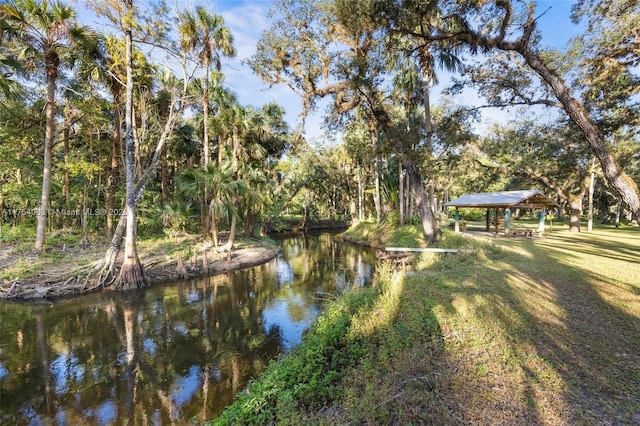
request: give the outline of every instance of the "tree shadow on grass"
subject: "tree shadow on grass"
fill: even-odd
[[[633,262],[638,262],[640,259],[640,242],[638,245],[624,244],[620,244],[619,241],[612,240],[610,235],[596,234],[568,234],[554,234],[552,241],[560,241],[569,247],[574,247],[577,251],[598,256],[604,256],[617,261],[619,260]]]
[[[426,285],[438,285],[438,294],[433,294],[438,303],[432,307],[444,340],[443,359],[434,361],[434,367],[450,366],[441,375],[440,385],[443,391],[438,398],[441,403],[463,423],[488,424],[637,424],[640,417],[640,299],[630,286],[619,286],[617,280],[602,275],[598,261],[610,262],[609,258],[598,259],[601,253],[611,252],[616,244],[610,240],[579,241],[574,248],[584,256],[583,266],[576,266],[575,255],[562,248],[572,236],[562,236],[564,240],[508,241],[502,254],[466,264],[463,259],[444,259],[434,264],[432,269],[441,270],[429,279],[429,270],[422,273]],[[618,257],[613,268],[635,268],[640,277],[640,267],[628,257]],[[634,252],[636,247],[618,242],[621,252]]]

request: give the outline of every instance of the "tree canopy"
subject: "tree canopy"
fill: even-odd
[[[225,64],[238,52],[238,36],[220,15],[202,6],[191,9],[161,2],[110,0],[91,2],[91,11],[109,23],[103,27],[79,21],[74,6],[62,2],[15,0],[0,5],[0,203],[3,227],[19,227],[35,241],[35,250],[47,250],[47,236],[73,228],[84,240],[110,238],[112,251],[106,256],[108,283],[117,269],[113,262],[125,237],[125,206],[138,213],[135,234],[197,232],[230,250],[236,231],[254,235],[274,228],[283,216],[297,216],[304,222],[320,219],[395,221],[421,224],[427,242],[436,241],[447,214],[442,206],[453,194],[536,186],[557,199],[579,224],[586,178],[593,172],[601,184],[597,205],[603,219],[619,204],[637,220],[640,215],[638,137],[638,1],[625,0],[577,0],[570,17],[583,28],[563,51],[544,46],[540,23],[549,11],[515,1],[455,2],[282,0],[274,2],[267,26],[241,72],[253,72],[269,86],[283,85],[299,96],[303,119],[324,104],[325,139],[307,141],[302,129],[289,126],[283,106],[271,101],[249,105],[241,103],[227,81]],[[519,118],[480,133],[477,125],[482,109],[518,107]],[[479,99],[475,105],[464,105],[460,94],[467,92]],[[544,117],[540,108],[556,112]],[[129,49],[124,35],[131,30]],[[432,91],[437,81],[444,90]]]

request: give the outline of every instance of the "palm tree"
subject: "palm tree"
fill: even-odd
[[[235,181],[239,183],[239,167],[240,145],[241,141],[251,124],[251,118],[248,110],[235,103],[229,110],[229,116],[232,132],[232,176]],[[231,261],[231,252],[234,243],[237,224],[237,214],[232,216],[227,246],[228,254],[227,260]],[[237,193],[232,200],[236,208],[239,201]]]
[[[10,52],[9,44],[12,40],[16,40],[19,36],[19,32],[16,26],[5,17],[5,12],[0,11],[0,93],[6,99],[17,100],[22,90],[22,86],[15,80],[11,78],[16,72],[21,70],[20,62],[15,59]]]
[[[207,208],[210,216],[210,229],[204,230],[208,235],[210,231],[215,246],[217,247],[219,243],[219,221],[223,219],[229,220],[238,213],[232,203],[233,198],[237,193],[242,192],[242,184],[233,177],[233,170],[230,163],[226,162],[219,166],[210,163],[206,166],[191,169],[181,173],[176,177],[179,190],[182,194],[188,197],[203,197],[205,193],[210,197],[205,208]]]
[[[288,149],[289,145],[288,125],[284,120],[285,112],[284,108],[276,103],[271,102],[266,104],[254,115],[252,127],[250,131],[253,135],[252,139],[264,149],[264,153],[265,157],[278,158]]]
[[[203,164],[207,165],[210,159],[208,126],[209,100],[209,84],[211,64],[219,71],[221,67],[221,53],[229,58],[235,56],[235,50],[233,46],[233,37],[229,30],[224,24],[222,16],[215,14],[211,14],[201,6],[197,6],[194,14],[187,11],[182,14],[179,28],[181,47],[188,52],[198,50],[198,59],[205,69],[205,73],[203,77],[203,94],[202,98],[203,116]]]
[[[393,80],[393,99],[400,99],[401,107],[404,113],[404,133],[408,136],[416,131],[412,124],[415,122],[415,112],[418,101],[418,96],[420,85],[420,72],[415,62],[412,58],[408,58],[403,52],[389,50],[388,62],[390,63],[390,69],[395,69],[395,74]],[[401,154],[398,153],[399,208],[399,224],[404,226],[405,215],[411,215],[405,210],[405,173],[402,161]],[[407,48],[409,44],[407,37],[399,37],[397,44]],[[406,193],[410,195],[410,188],[409,183],[407,180]],[[408,195],[407,199],[412,198]]]
[[[44,68],[46,77],[46,98],[45,117],[44,158],[41,200],[37,223],[35,250],[41,251],[44,245],[52,170],[52,153],[55,131],[55,118],[57,81],[65,59],[77,59],[79,55],[71,55],[72,52],[78,53],[96,47],[97,37],[86,27],[78,25],[75,21],[75,10],[57,1],[50,3],[46,0],[13,0],[0,6],[0,10],[5,19],[20,28],[20,41],[21,49],[19,59],[36,68]]]
[[[211,73],[211,86],[209,92],[211,100],[215,106],[215,115],[208,120],[207,125],[213,131],[217,134],[218,144],[218,164],[221,165],[225,157],[225,147],[228,137],[229,130],[228,115],[228,110],[237,103],[236,94],[230,90],[223,84],[224,80],[224,74],[218,70]]]
[[[238,162],[244,166],[239,168],[238,175],[249,188],[239,202],[238,208],[243,214],[245,231],[251,235],[255,230],[255,226],[265,203],[265,199],[259,194],[264,191],[275,164],[275,159],[279,159],[289,146],[288,127],[284,119],[285,110],[279,105],[273,102],[265,104],[260,110],[246,109],[247,116],[241,127],[243,144],[237,146],[235,156]]]
[[[432,43],[424,43],[417,49],[421,73],[422,81],[423,102],[425,117],[425,147],[429,158],[433,158],[433,129],[430,106],[430,87],[438,82],[435,70],[436,64],[449,72],[461,69],[462,65],[458,57],[453,54],[450,48],[442,48],[438,47],[436,54],[432,53]],[[431,177],[428,187],[428,198],[431,208],[435,213],[435,202],[433,177]]]

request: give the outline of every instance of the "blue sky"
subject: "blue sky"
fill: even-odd
[[[287,112],[286,119],[290,127],[295,127],[299,122],[299,115],[301,111],[301,100],[290,89],[283,85],[268,88],[243,62],[255,52],[256,43],[263,31],[269,27],[268,12],[272,4],[271,0],[167,0],[170,4],[174,3],[181,9],[201,5],[223,16],[234,37],[237,54],[236,58],[223,60],[223,69],[228,87],[236,93],[240,103],[258,108],[269,102],[276,102],[283,106]],[[577,28],[569,19],[572,0],[540,0],[538,8],[540,13],[547,10],[538,21],[543,34],[543,44],[559,49],[564,49],[569,38],[577,33]],[[321,127],[324,106],[320,104],[318,111],[306,119],[305,133],[308,139],[321,138],[323,133]],[[507,110],[485,110],[482,128],[486,129],[492,121],[503,121],[516,112]],[[436,106],[439,102],[439,90],[437,86],[432,95],[431,103]],[[440,77],[440,88],[447,84],[449,77],[443,73]],[[458,102],[472,103],[474,96],[470,94]],[[80,19],[87,15],[81,12]]]

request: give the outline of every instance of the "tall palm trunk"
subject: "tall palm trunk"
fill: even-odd
[[[222,132],[218,132],[218,166],[222,165],[224,155],[224,151],[225,141],[226,135]]]
[[[374,169],[375,191],[373,196],[376,213],[376,223],[379,225],[381,222],[381,210],[380,187],[380,180],[379,163],[377,153],[377,144],[378,140],[377,135],[377,131],[375,119],[370,119],[369,123],[371,142],[375,152],[376,152],[374,160]]]
[[[51,54],[46,57],[47,64],[46,68],[47,84],[47,95],[45,113],[46,122],[45,127],[44,154],[42,188],[40,206],[37,217],[37,223],[35,247],[35,251],[42,251],[45,241],[45,233],[49,201],[52,167],[52,154],[53,142],[55,131],[55,100],[56,82],[58,74],[58,68],[52,64],[57,62],[57,54],[54,59]]]
[[[431,74],[430,70],[431,64],[431,54],[429,50],[429,45],[425,44],[419,51],[420,64],[422,76],[423,98],[423,102],[425,117],[425,148],[428,158],[431,159],[433,155],[433,129],[430,108],[430,94]],[[435,212],[435,190],[433,180],[432,178],[428,178],[427,187],[427,192],[428,196],[427,201],[432,211]]]
[[[425,238],[428,244],[435,242],[439,237],[438,224],[433,209],[433,197],[434,191],[432,183],[429,183],[427,191],[425,191],[421,176],[415,164],[409,156],[403,155],[403,161],[407,175],[407,186],[412,188],[415,197],[415,201],[419,209]],[[423,93],[423,103],[425,111],[425,149],[429,160],[433,154],[432,135],[433,131],[431,123],[430,104],[429,100],[430,86],[430,65],[431,57],[427,44],[419,49],[419,58],[422,75]],[[399,152],[405,153],[405,148],[398,144]]]
[[[404,183],[403,168],[401,159],[398,159],[398,170],[399,188],[398,192],[399,196],[399,225],[403,227],[405,219],[404,204],[405,203],[404,196]]]
[[[69,164],[70,158],[70,116],[68,104],[65,108],[65,124],[63,130],[63,137],[64,159],[65,168],[64,172],[63,193],[65,200],[65,210],[71,210],[71,203],[70,180]],[[66,222],[64,226],[68,225]]]
[[[138,257],[136,243],[137,228],[136,223],[136,213],[135,170],[135,147],[133,123],[133,74],[132,51],[132,31],[129,25],[125,30],[125,46],[126,76],[125,129],[125,162],[126,184],[126,221],[125,240],[124,261],[115,284],[117,288],[127,289],[147,285],[147,278],[143,267]],[[132,9],[132,0],[126,0],[127,8]]]
[[[203,156],[204,158],[203,163],[206,167],[209,164],[210,158],[209,142],[208,127],[209,105],[209,81],[210,65],[210,61],[207,59],[205,62],[205,75],[203,78],[203,96],[202,100],[203,112]]]
[[[428,45],[425,45],[419,49],[419,58],[422,77],[423,103],[425,118],[425,148],[428,154],[429,155],[433,155],[433,143],[432,138],[433,130],[430,111],[430,69],[431,55],[429,51]]]
[[[214,247],[219,247],[219,238],[218,219],[215,212],[214,201],[213,199],[209,208],[210,226],[211,235],[213,240]]]
[[[238,160],[239,140],[238,131],[234,128],[233,132],[232,161],[233,179],[236,180],[238,179],[238,171],[239,167]],[[227,262],[231,261],[231,252],[234,243],[237,225],[237,214],[232,214],[231,222],[227,247],[228,252],[227,257]],[[234,196],[232,201],[235,206],[238,202],[238,196]]]

